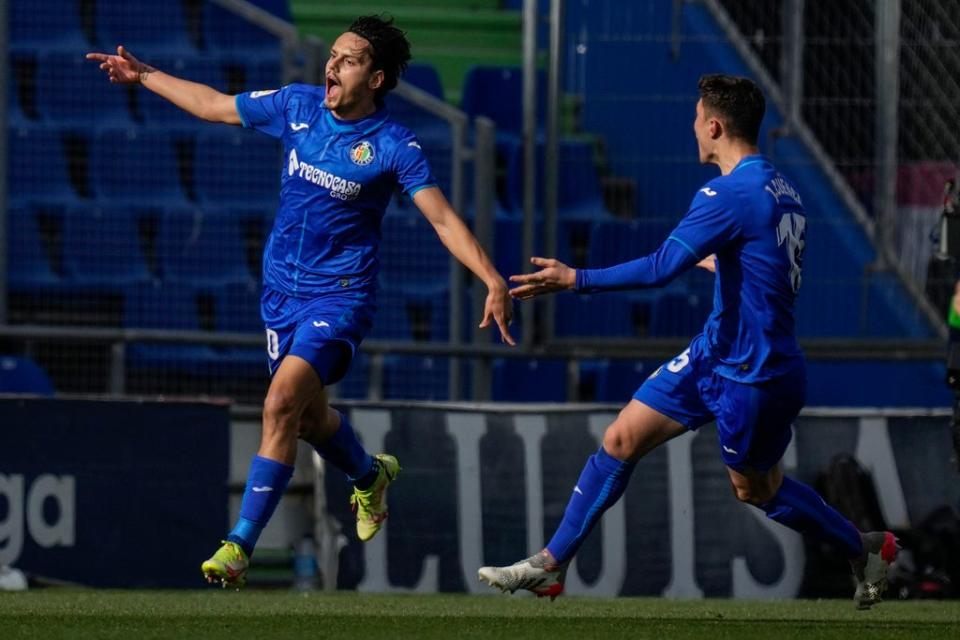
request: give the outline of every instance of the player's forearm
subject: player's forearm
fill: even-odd
[[[453,214],[449,219],[437,227],[437,232],[441,240],[453,256],[487,285],[488,289],[499,287],[506,287],[505,281],[496,270],[489,258],[479,243],[463,222]]]
[[[223,106],[233,98],[206,85],[182,79],[144,65],[140,73],[140,84],[192,115],[202,119],[214,122],[224,122],[230,124],[240,124],[239,115],[232,119]]]
[[[656,252],[638,259],[603,269],[577,269],[575,291],[579,293],[593,293],[605,291],[658,287],[667,284],[699,260],[679,243],[668,239]]]

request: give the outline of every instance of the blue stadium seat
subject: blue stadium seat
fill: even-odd
[[[450,304],[448,287],[442,287],[433,291],[423,292],[416,290],[409,290],[400,285],[382,285],[377,296],[378,308],[370,338],[389,340],[443,341],[449,340],[449,308]]]
[[[226,92],[232,94],[250,91],[276,89],[284,85],[283,70],[282,62],[278,59],[267,58],[263,59],[251,59],[249,55],[227,54],[218,59],[218,70],[226,84]]]
[[[126,129],[105,129],[98,132],[94,140],[93,163],[94,189],[99,199],[119,202],[182,203],[187,200],[181,181],[181,173],[170,131],[131,128]]]
[[[218,128],[201,132],[197,139],[194,179],[198,197],[203,201],[215,204],[232,203],[277,205],[279,195],[279,182],[281,171],[281,153],[278,141],[258,132]]]
[[[264,332],[264,324],[261,318],[260,309],[260,287],[252,281],[247,280],[236,282],[228,282],[213,289],[215,327],[216,331],[260,334]]]
[[[444,357],[405,355],[389,355],[384,357],[383,382],[383,398],[389,400],[445,400],[449,398],[449,360]]]
[[[475,66],[468,71],[464,80],[462,103],[462,109],[472,118],[482,115],[490,118],[496,123],[499,139],[504,132],[515,136],[521,134],[523,129],[522,107],[523,85],[523,75],[520,67],[501,67]],[[537,73],[537,123],[546,122],[546,73],[542,70]]]
[[[41,5],[23,0],[8,2],[9,11],[8,34],[12,50],[49,50],[56,47],[62,50],[85,51],[91,46],[86,37],[82,26],[80,12],[81,0],[45,0]]]
[[[427,63],[411,63],[407,68],[402,77],[402,80],[409,83],[439,99],[443,99],[444,95],[441,78],[435,67],[431,64]]]
[[[122,207],[99,207],[78,206],[68,208],[65,212],[63,223],[63,258],[65,277],[69,282],[82,288],[119,289],[123,285],[146,283],[151,279],[145,258],[144,243],[137,211]]]
[[[247,52],[255,52],[256,56],[274,55],[279,59],[281,52],[281,43],[278,38],[234,13],[211,2],[204,2],[202,21],[203,25],[204,41],[207,48],[214,51]],[[252,3],[287,22],[292,22],[287,0],[253,0]]]
[[[562,218],[592,218],[605,216],[609,213],[605,207],[591,143],[574,140],[560,140],[558,147],[558,215]],[[506,178],[506,209],[523,214],[524,166],[523,144],[519,141],[501,144],[501,150],[507,155]],[[542,144],[537,146],[537,158],[536,208],[538,212],[543,211],[544,169]]]
[[[171,54],[152,57],[149,63],[158,69],[181,78],[208,85],[220,91],[227,91],[226,81],[220,66],[208,58],[185,54],[171,55]],[[205,122],[193,116],[150,90],[135,92],[140,117],[146,125],[187,127],[210,126]]]
[[[599,402],[610,402],[625,404],[630,400],[633,394],[661,363],[657,361],[599,360],[587,360],[580,363],[580,391],[582,401]]]
[[[673,219],[655,218],[626,221],[613,220],[598,222],[592,230],[588,255],[588,265],[592,268],[606,267],[642,257],[656,250],[668,236],[678,221]]]
[[[39,120],[36,104],[36,51],[25,51],[21,52],[13,50],[9,54],[7,94],[7,126],[22,126]]]
[[[54,386],[48,375],[39,365],[29,358],[9,355],[0,355],[0,395],[9,393],[22,394],[53,395],[55,391]]]
[[[260,287],[251,280],[237,282],[229,282],[215,287],[212,292],[213,296],[214,329],[220,331],[264,335],[264,326],[260,313]],[[236,378],[263,378],[268,375],[267,354],[264,347],[236,346],[238,347],[216,347],[217,361],[211,364],[213,372]]]
[[[494,255],[493,260],[497,269],[504,277],[525,272],[529,263],[528,256],[523,256],[523,221],[519,218],[497,217],[494,222]]]
[[[573,294],[557,296],[555,304],[555,336],[560,337],[575,337],[582,336],[620,338],[627,338],[635,336],[637,332],[634,325],[632,304],[626,296],[614,293],[606,293],[598,295],[579,295]]]
[[[193,52],[198,49],[191,38],[184,10],[185,3],[177,1],[163,2],[120,0],[96,0],[96,13],[95,20],[98,39],[112,53],[117,45],[124,45],[134,55],[143,60],[150,60],[150,56],[164,51]]]
[[[354,356],[347,373],[342,380],[333,387],[337,397],[347,399],[366,399],[368,394],[370,359],[366,354],[359,352]]]
[[[8,254],[7,269],[8,285],[11,291],[20,292],[39,292],[57,286],[61,280],[53,270],[48,250],[44,246],[38,227],[38,221],[32,209],[26,206],[14,205],[9,208],[7,218],[8,238]]]
[[[160,226],[158,244],[158,257],[162,278],[165,283],[207,284],[233,282],[244,282],[253,280],[247,264],[246,253],[238,222],[230,210],[173,207],[164,211]]]
[[[412,215],[389,215],[384,217],[382,224],[382,240],[380,249],[381,279],[385,287],[402,287],[408,291],[418,290],[424,292],[445,290],[449,284],[450,254],[440,241],[432,226],[420,214]]]
[[[450,136],[450,127],[446,121],[433,115],[394,93],[390,93],[386,98],[386,103],[394,120],[412,129],[420,137]],[[429,64],[410,64],[403,76],[402,80],[422,90],[438,99],[443,100],[444,96],[440,77],[435,67]]]
[[[73,201],[78,195],[72,187],[68,170],[68,161],[60,131],[56,129],[37,126],[25,126],[8,129],[8,187],[11,200],[40,199],[48,201]]]
[[[452,195],[452,183],[453,173],[452,154],[453,144],[450,130],[448,126],[432,126],[428,124],[412,129],[416,135],[422,150],[428,161],[436,183],[449,199]],[[465,190],[465,200],[469,199],[472,190],[468,178]]]
[[[566,374],[566,362],[561,360],[505,358],[493,361],[492,400],[499,402],[563,402],[567,401]]]
[[[86,129],[106,127],[128,127],[133,123],[132,116],[128,107],[134,87],[130,85],[115,85],[109,82],[107,77],[94,61],[86,60],[82,51],[49,51],[39,54],[37,72],[37,109],[42,119],[49,123],[74,125]]]
[[[665,292],[656,301],[653,307],[651,322],[649,330],[650,335],[661,337],[692,337],[701,331],[711,308],[709,299],[695,294]]]
[[[197,331],[201,329],[200,308],[200,297],[195,289],[181,285],[155,285],[130,287],[125,290],[123,318],[124,327],[134,329],[160,329],[186,331]],[[134,343],[127,346],[127,367],[134,371],[153,370],[163,370],[165,374],[176,371],[198,376],[206,371],[210,362],[216,360],[217,356],[213,349],[204,345]]]

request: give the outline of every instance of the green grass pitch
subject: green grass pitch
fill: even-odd
[[[277,639],[357,638],[387,640],[398,638],[529,638],[590,640],[619,638],[683,640],[687,638],[734,639],[859,639],[901,638],[910,640],[960,638],[960,602],[886,602],[870,611],[854,611],[851,601],[761,601],[561,598],[551,602],[530,597],[446,595],[370,595],[350,593],[255,591],[114,591],[45,589],[19,593],[0,593],[0,639],[67,638],[74,640],[117,638]]]

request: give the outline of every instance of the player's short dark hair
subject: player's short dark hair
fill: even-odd
[[[389,16],[370,15],[358,17],[350,26],[348,31],[366,39],[371,45],[374,70],[383,70],[385,80],[377,90],[375,96],[377,100],[382,100],[387,93],[396,87],[398,79],[404,72],[411,57],[410,46],[405,33],[393,25],[394,19]]]
[[[704,109],[722,119],[726,131],[730,136],[744,140],[752,144],[757,144],[761,124],[765,110],[765,100],[763,94],[754,82],[746,78],[719,74],[703,75],[699,80],[698,87]]]

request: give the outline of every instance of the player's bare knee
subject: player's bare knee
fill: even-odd
[[[732,485],[735,495],[739,501],[757,506],[764,504],[772,500],[776,493],[776,488],[772,487],[771,483],[763,479],[758,479],[745,485]]]
[[[263,415],[264,428],[278,428],[282,430],[293,429],[300,430],[300,421],[302,409],[294,400],[293,393],[287,393],[282,389],[271,389],[264,400]]]
[[[636,448],[636,440],[630,432],[615,421],[605,432],[603,442],[603,446],[606,452],[613,457],[623,461],[633,456]]]

